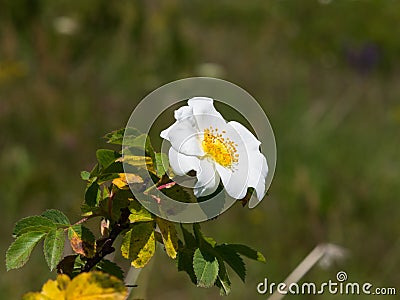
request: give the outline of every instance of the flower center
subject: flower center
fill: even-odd
[[[202,143],[202,147],[205,152],[207,156],[211,157],[217,163],[224,167],[231,167],[233,164],[238,162],[239,154],[237,154],[236,144],[228,138],[224,138],[223,135],[226,132],[218,133],[218,128],[214,129],[211,127],[204,130],[204,135]]]

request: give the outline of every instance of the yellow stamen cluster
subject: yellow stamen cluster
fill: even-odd
[[[222,166],[227,167],[232,167],[232,165],[238,162],[239,155],[236,148],[238,146],[229,138],[224,138],[223,136],[226,132],[218,133],[218,128],[214,129],[211,127],[204,130],[204,135],[202,143],[202,147],[206,154],[212,158],[216,162]]]

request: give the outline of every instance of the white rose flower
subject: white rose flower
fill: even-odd
[[[261,201],[265,194],[265,181],[268,171],[268,167],[266,159],[259,149],[261,143],[246,127],[235,121],[226,122],[222,116],[213,106],[213,99],[204,97],[195,97],[188,100],[188,105],[180,108],[174,112],[176,122],[168,128],[161,132],[160,136],[170,142],[172,146],[169,150],[169,159],[171,167],[176,175],[184,175],[192,170],[196,171],[197,182],[194,187],[194,195],[198,197],[210,195],[216,190],[221,179],[227,194],[236,199],[241,199],[245,197],[248,188],[251,187],[255,189],[257,200]]]

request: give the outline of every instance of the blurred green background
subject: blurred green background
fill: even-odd
[[[346,270],[350,281],[369,282],[382,287],[399,287],[400,277],[400,212],[399,208],[400,146],[400,2],[395,0],[377,1],[312,0],[306,1],[226,1],[100,1],[0,0],[0,147],[1,233],[0,252],[3,256],[12,239],[13,223],[26,215],[39,214],[48,207],[64,210],[73,221],[78,219],[85,186],[78,176],[81,170],[90,169],[95,162],[95,150],[106,145],[101,137],[111,130],[124,127],[135,104],[155,88],[174,80],[191,76],[215,76],[231,81],[246,89],[258,100],[268,115],[275,132],[278,150],[277,171],[268,196],[255,210],[235,206],[217,219],[204,225],[204,232],[221,242],[244,243],[262,251],[267,259],[266,265],[248,261],[248,276],[245,285],[232,273],[233,289],[229,299],[266,299],[268,295],[257,295],[256,285],[267,277],[269,281],[281,282],[318,243],[330,241],[349,250],[349,257],[324,269],[316,266],[302,280],[316,283],[335,278],[337,271]],[[174,264],[160,250],[147,279],[147,299],[219,299],[218,290],[195,288],[186,274],[177,272]],[[36,249],[27,265],[21,269],[5,272],[4,262],[0,267],[0,299],[18,299],[25,292],[39,289],[50,276],[40,249]],[[325,295],[312,299],[364,299],[364,296]],[[291,299],[308,299],[312,296],[286,296]]]

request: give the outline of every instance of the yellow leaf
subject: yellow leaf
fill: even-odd
[[[129,216],[129,219],[131,223],[140,222],[152,221],[154,220],[154,216],[144,207],[136,200],[132,199],[129,205],[129,209],[131,213]]]
[[[86,273],[83,273],[74,278],[69,285],[65,293],[66,300],[79,300],[77,299],[86,300],[93,300],[98,299],[121,300],[126,299],[127,295],[127,290],[122,281],[121,281],[115,277],[105,273],[99,272],[90,272]]]
[[[143,167],[145,168],[147,164],[147,166],[152,165],[152,160],[151,158],[146,156],[147,157],[132,155],[125,155],[122,157],[117,159],[116,161],[119,162],[127,163],[128,164],[137,167]]]
[[[122,256],[128,259],[132,260],[132,265],[136,268],[141,268],[145,266],[151,259],[155,252],[155,241],[154,226],[154,222],[141,222],[133,224],[133,226],[123,237],[121,248]]]
[[[129,184],[140,184],[144,182],[142,177],[139,176],[139,175],[128,173],[119,173],[119,177],[114,179],[113,179],[112,183],[120,189],[127,189],[129,188]]]
[[[42,290],[42,294],[52,299],[63,299],[65,291],[71,280],[70,279],[67,275],[61,274],[60,273],[55,281],[51,280],[49,280],[43,285]]]
[[[85,227],[81,225],[74,225],[68,228],[68,239],[69,237],[71,247],[76,253],[90,258],[94,256],[96,249],[95,238],[93,234],[90,230]]]
[[[174,259],[176,258],[178,247],[178,238],[175,226],[173,223],[166,220],[160,218],[156,218],[156,221],[159,228],[161,232],[162,237],[166,252],[168,256]]]
[[[121,300],[126,299],[128,292],[122,281],[115,277],[105,273],[99,272],[89,272],[80,274],[71,280],[67,275],[58,275],[56,280],[48,280],[43,286],[41,292],[32,293],[28,293],[23,296],[23,300],[88,300],[105,299],[114,300],[112,299]]]

